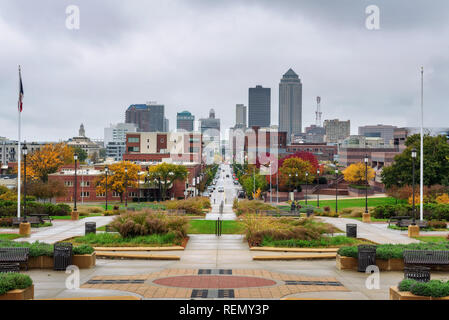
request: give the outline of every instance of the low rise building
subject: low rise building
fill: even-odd
[[[286,148],[287,153],[305,152],[309,152],[315,155],[319,161],[336,161],[335,157],[338,153],[338,149],[336,145],[328,145],[325,143],[304,143],[300,144],[295,144],[287,145]]]

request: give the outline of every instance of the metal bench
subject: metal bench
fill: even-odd
[[[390,226],[391,222],[395,221],[399,222],[404,219],[411,219],[411,217],[409,216],[393,216],[395,217],[391,217],[388,222],[388,226],[389,224]]]
[[[29,248],[22,248],[16,247],[18,248],[0,248],[0,263],[25,263],[26,267],[26,271],[28,268]]]
[[[31,217],[26,217],[26,221],[32,225],[38,225],[44,222],[38,217],[29,216]],[[25,219],[23,217],[19,218],[15,217],[12,220],[12,224],[13,226],[17,226],[21,224],[20,223],[24,222]]]
[[[273,216],[278,217],[276,216],[283,217],[299,217],[301,213],[297,212],[278,211],[272,210],[260,210],[262,211],[257,211],[258,214],[269,216]]]
[[[20,264],[18,263],[0,263],[0,273],[4,273],[13,272],[15,273],[20,271]]]
[[[428,266],[445,265],[449,265],[449,251],[441,250],[404,250],[403,254],[404,258],[404,264],[407,266]]]
[[[397,222],[397,226],[400,227],[407,227],[413,223],[413,220],[403,219],[401,219],[401,220]],[[427,221],[424,221],[416,220],[416,225],[417,225],[421,228],[427,227]]]
[[[50,223],[52,220],[49,214],[42,214],[36,213],[32,213],[27,215],[27,219],[29,217],[36,217],[40,219],[41,223],[44,223],[45,220],[49,221]]]

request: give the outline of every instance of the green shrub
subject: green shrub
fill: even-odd
[[[398,286],[399,291],[403,292],[408,291],[410,291],[412,285],[413,285],[418,282],[417,281],[413,279],[405,279],[401,281]]]
[[[241,200],[236,203],[236,207],[234,210],[237,216],[239,216],[243,214],[254,213],[261,211],[267,210],[268,211],[276,211],[276,208],[269,204],[262,201],[254,200]]]
[[[73,249],[73,254],[76,255],[80,255],[91,254],[95,251],[94,250],[91,246],[85,244],[78,246],[74,246]]]
[[[32,280],[28,275],[17,273],[0,273],[0,295],[2,295],[11,290],[20,289],[24,289],[32,285]]]

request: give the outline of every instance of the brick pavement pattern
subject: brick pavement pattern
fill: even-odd
[[[190,299],[192,294],[193,289],[221,288],[220,283],[226,284],[225,288],[229,288],[228,284],[233,283],[234,294],[235,298],[248,299],[262,298],[265,299],[279,299],[285,296],[297,293],[308,292],[335,291],[349,291],[342,285],[337,286],[324,284],[319,285],[311,284],[286,284],[286,281],[309,282],[338,282],[336,278],[328,277],[306,277],[290,274],[285,274],[264,270],[242,269],[236,269],[232,270],[232,275],[222,275],[218,276],[202,275],[198,275],[199,269],[166,269],[162,271],[147,274],[128,276],[98,276],[89,280],[123,280],[127,279],[140,280],[144,280],[144,283],[133,284],[127,283],[121,284],[117,283],[111,284],[83,284],[80,288],[105,289],[125,291],[136,293],[146,298],[171,299]],[[179,277],[179,284],[185,284],[185,287],[178,287],[166,286],[171,282],[166,279],[173,279]],[[250,285],[247,287],[241,287],[242,283],[246,281]],[[222,279],[226,277],[230,279],[222,282],[217,281],[218,278]],[[258,287],[250,286],[258,283]]]

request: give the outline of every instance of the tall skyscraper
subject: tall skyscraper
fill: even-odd
[[[150,102],[146,104],[136,104],[130,105],[126,111],[125,118],[125,123],[133,123],[137,125],[139,132],[164,132],[165,127],[167,123],[166,123],[164,115],[165,106]]]
[[[181,129],[187,131],[193,131],[194,129],[194,124],[195,116],[194,116],[188,111],[183,111],[178,113],[177,114],[177,129]]]
[[[247,107],[242,104],[237,104],[236,107],[236,119],[235,126],[238,127],[243,127],[243,128],[247,127]]]
[[[302,132],[302,84],[297,74],[290,68],[283,76],[279,84],[279,130],[287,132],[287,139],[290,143],[292,134],[298,134]]]
[[[271,122],[271,88],[264,88],[260,85],[258,85],[254,88],[249,88],[248,119],[248,126],[251,127],[255,126],[262,127],[269,127]]]

